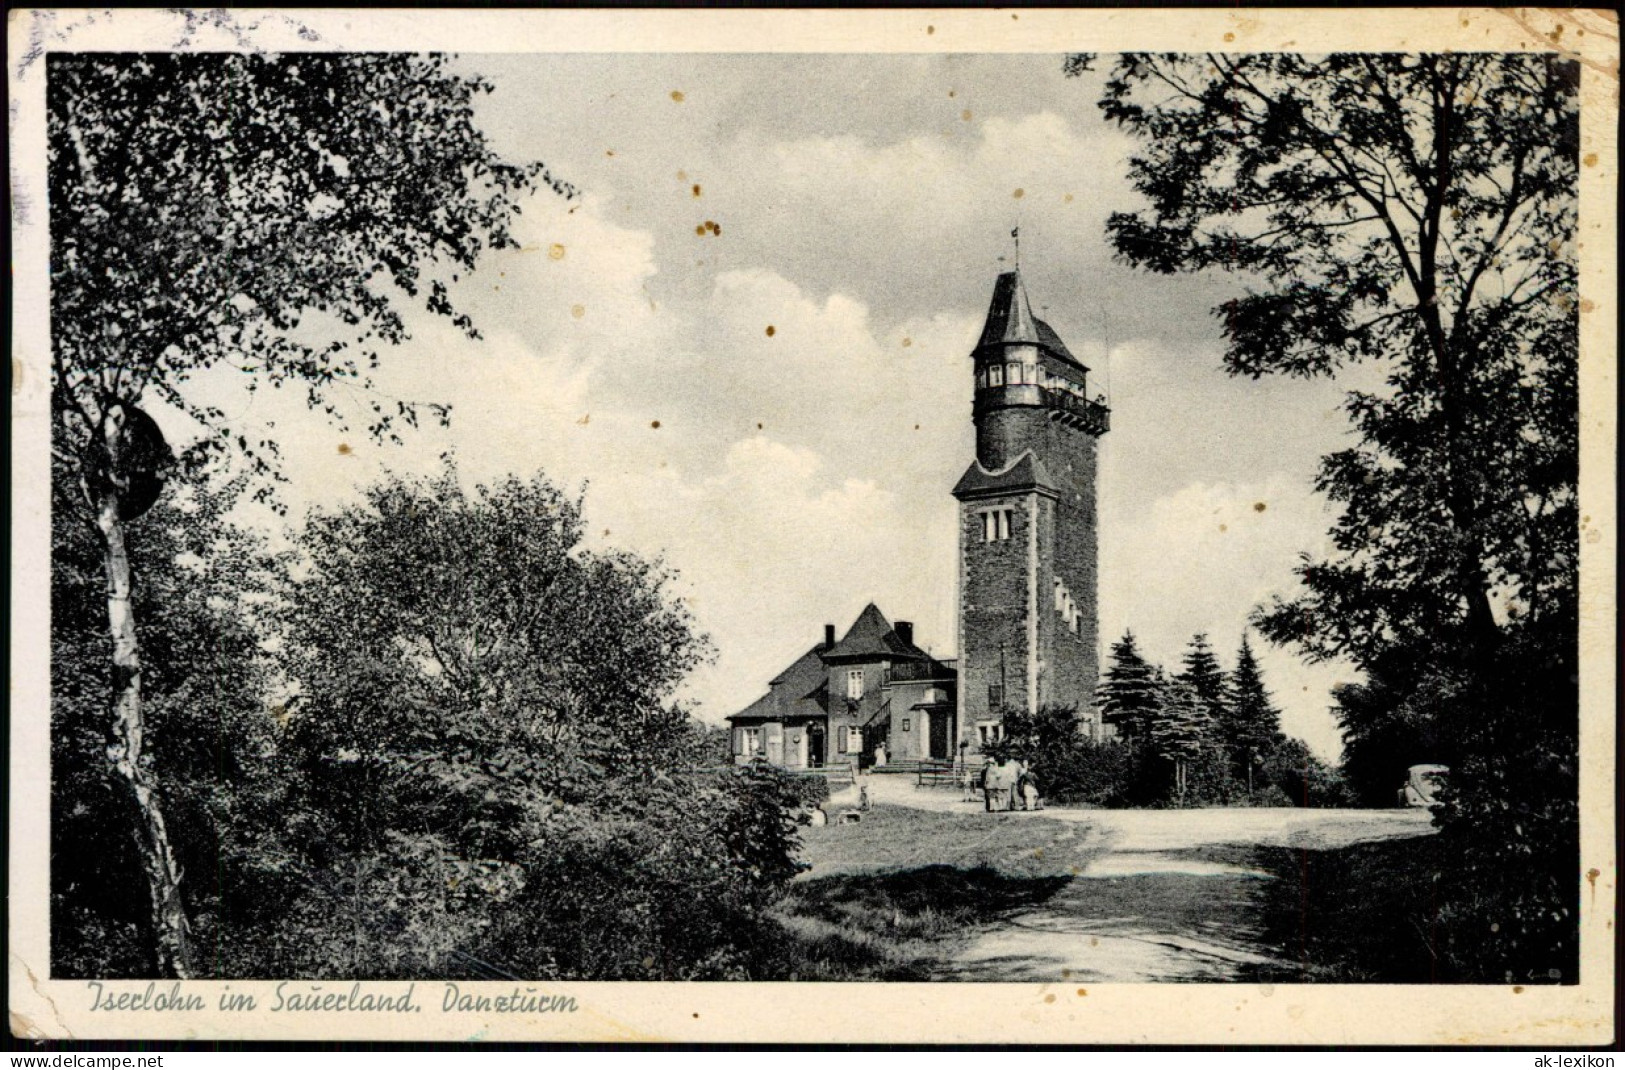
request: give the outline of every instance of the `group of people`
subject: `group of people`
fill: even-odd
[[[987,812],[1020,810],[1033,811],[1043,809],[1037,777],[1025,763],[1013,758],[996,761],[989,756],[978,773],[972,774],[967,770],[965,781],[965,801],[974,801],[976,791],[980,791]]]

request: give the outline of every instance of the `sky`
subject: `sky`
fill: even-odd
[[[1222,371],[1220,326],[1209,310],[1244,284],[1234,277],[1154,276],[1114,262],[1104,234],[1108,214],[1140,206],[1124,177],[1133,142],[1099,117],[1097,77],[1065,78],[1060,55],[643,55],[465,56],[458,62],[494,83],[479,120],[498,151],[514,160],[539,160],[580,192],[572,201],[544,192],[527,202],[516,233],[523,248],[490,255],[452,294],[485,333],[476,343],[427,312],[410,317],[413,340],[387,357],[377,385],[386,395],[452,404],[452,428],[413,431],[402,446],[379,446],[323,423],[290,397],[231,395],[229,383],[204,386],[245,429],[274,423],[285,457],[292,515],[350,500],[385,471],[432,472],[450,447],[468,480],[541,472],[565,488],[583,488],[592,543],[664,558],[718,656],[694,674],[683,695],[707,721],[738,711],[831,623],[844,630],[868,602],[916,626],[916,639],[941,657],[955,653],[954,483],[973,458],[971,354],[998,273],[1010,267],[1017,225],[1028,296],[1109,395],[1114,418],[1100,450],[1100,653],[1131,627],[1146,654],[1173,669],[1193,633],[1205,632],[1228,667],[1256,604],[1293,591],[1299,554],[1326,555],[1333,508],[1311,488],[1318,456],[1353,442],[1339,404],[1351,382],[1233,379]],[[1286,730],[1334,761],[1340,748],[1328,691],[1356,676],[1348,664],[1310,665],[1253,637]]]

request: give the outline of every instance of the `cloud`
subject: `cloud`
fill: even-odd
[[[1089,87],[1063,78],[1055,57],[509,57],[467,58],[496,81],[480,118],[508,156],[543,159],[586,192],[578,200],[532,197],[515,232],[523,248],[491,254],[454,292],[486,336],[472,343],[435,316],[411,314],[412,342],[386,356],[378,387],[385,396],[451,403],[452,429],[423,428],[393,448],[338,433],[288,397],[233,402],[244,424],[275,422],[287,453],[294,508],[340,501],[384,471],[431,472],[449,448],[470,480],[541,471],[568,489],[585,484],[592,540],[666,558],[679,571],[699,624],[717,640],[719,663],[693,679],[690,693],[714,719],[747,702],[829,622],[843,628],[871,598],[941,653],[951,653],[956,605],[953,484],[974,454],[969,355],[1017,222],[1031,301],[1111,390],[1113,428],[1101,446],[1102,634],[1109,641],[1131,624],[1170,665],[1198,628],[1228,657],[1253,604],[1289,584],[1296,553],[1314,547],[1329,523],[1309,488],[1316,457],[1346,440],[1337,383],[1231,379],[1221,370],[1213,283],[1139,275],[1113,262],[1102,232],[1107,214],[1136,202],[1120,178],[1129,143],[1094,114]],[[1299,668],[1287,653],[1260,651],[1269,678],[1297,731],[1325,754],[1336,748],[1324,710],[1330,673]],[[223,380],[207,387],[226,397],[238,384]]]
[[[1291,596],[1298,584],[1291,570],[1302,553],[1321,556],[1331,550],[1326,536],[1335,514],[1308,487],[1279,474],[1251,483],[1193,483],[1157,500],[1136,515],[1126,515],[1109,501],[1101,516],[1101,631],[1106,647],[1132,628],[1145,654],[1174,672],[1192,635],[1204,631],[1223,662],[1230,666],[1252,609],[1277,594]],[[1327,759],[1336,760],[1342,745],[1327,710],[1330,686],[1353,679],[1353,667],[1345,664],[1308,666],[1289,652],[1271,647],[1256,635],[1251,638],[1267,682],[1283,712],[1283,727]]]

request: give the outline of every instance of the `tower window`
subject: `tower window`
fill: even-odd
[[[1019,384],[1023,381],[1022,369],[1022,365],[1018,363],[1010,363],[1006,365],[1006,379],[1009,384],[1014,385]]]
[[[988,542],[1008,540],[1011,536],[1013,510],[1009,508],[1001,508],[986,511],[981,514],[983,525],[983,541]]]
[[[848,671],[847,677],[847,698],[854,700],[861,700],[864,694],[864,673],[862,669]]]
[[[1004,369],[1002,365],[995,364],[988,367],[988,385],[994,387],[1002,386],[1004,382]]]

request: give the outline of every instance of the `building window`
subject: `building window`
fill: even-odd
[[[1004,382],[1004,370],[1002,365],[991,365],[988,370],[989,382],[989,386],[996,387],[1002,386]]]
[[[761,746],[761,732],[759,728],[741,728],[740,733],[740,753],[748,758],[760,752]]]
[[[854,700],[862,700],[864,693],[864,670],[858,669],[849,671],[847,675],[847,698]]]
[[[903,719],[901,729],[905,734],[911,731],[911,719]]]
[[[998,742],[1003,738],[1003,727],[1000,722],[984,721],[977,724],[978,738],[980,745],[985,746]]]
[[[1012,362],[1006,365],[1006,379],[1007,383],[1014,385],[1022,382],[1022,364]]]
[[[983,529],[983,541],[988,542],[1008,540],[1011,536],[1013,510],[1009,508],[1000,508],[986,511],[982,513]]]
[[[988,704],[990,709],[998,710],[1004,705],[1004,688],[1002,684],[990,684],[988,690]]]
[[[840,753],[849,753],[849,726],[842,725],[838,727],[837,736],[837,748]]]

